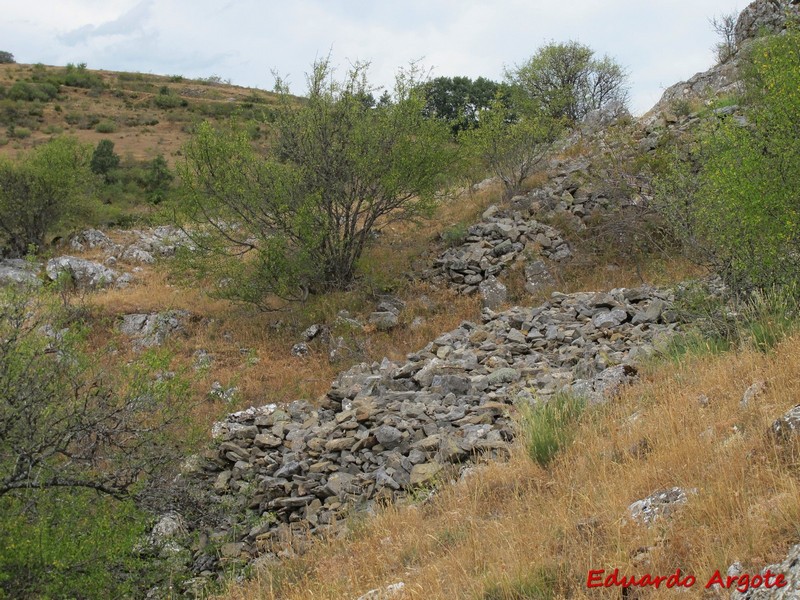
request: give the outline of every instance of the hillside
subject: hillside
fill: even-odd
[[[112,139],[120,156],[140,161],[149,160],[162,153],[171,165],[184,143],[189,139],[193,125],[202,119],[223,120],[233,115],[246,119],[254,115],[268,114],[278,98],[270,92],[230,85],[218,78],[191,80],[178,75],[168,76],[139,73],[123,73],[73,68],[72,73],[80,72],[71,85],[62,83],[51,99],[46,95],[36,98],[37,82],[45,83],[52,79],[64,81],[70,70],[65,67],[17,64],[0,64],[0,86],[4,91],[0,96],[0,124],[5,130],[0,137],[0,154],[12,155],[41,143],[56,135],[67,134],[94,146],[102,139]],[[15,85],[26,84],[33,87],[34,92],[12,91]]]
[[[452,123],[438,123],[413,94],[375,103],[351,79],[282,106],[278,95],[210,80],[34,65],[0,65],[0,155],[14,159],[0,164],[0,241],[9,241],[0,260],[0,433],[0,598],[100,597],[394,600],[432,598],[503,600],[562,598],[793,598],[800,592],[799,406],[796,196],[798,149],[791,123],[800,112],[793,1],[756,0],[736,20],[734,51],[718,65],[670,88],[649,114],[634,120],[619,104],[600,107],[560,129],[536,113],[513,119],[501,101],[492,104],[502,142],[511,148],[522,125],[534,124],[510,158],[513,171],[534,144],[539,155],[516,187],[480,151],[480,128],[453,137]],[[61,199],[53,178],[64,160],[86,177],[63,202],[78,209],[42,231],[34,248],[16,243],[9,213],[29,214],[23,199],[32,188]],[[333,222],[352,232],[374,217],[378,226],[359,230],[363,244],[347,280],[325,280],[316,246],[345,247],[351,238],[326,237]],[[87,164],[105,138],[123,159],[104,172]],[[153,196],[148,173],[158,156],[166,157],[169,176]],[[46,143],[63,134],[92,146],[87,148]],[[417,171],[426,174],[418,188],[403,186]],[[245,127],[232,133],[223,127],[232,115]],[[325,61],[314,64],[321,81],[329,82]],[[358,212],[388,199],[384,213]]]

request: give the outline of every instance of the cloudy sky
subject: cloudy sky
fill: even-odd
[[[436,75],[484,76],[500,81],[504,68],[524,61],[542,45],[551,41],[577,40],[617,59],[630,72],[632,109],[639,114],[656,102],[664,88],[713,64],[712,47],[716,39],[707,19],[745,7],[747,0],[633,0],[413,0],[394,2],[375,0],[47,0],[0,0],[0,49],[12,52],[18,62],[58,65],[85,62],[92,68],[199,77],[216,75],[240,85],[272,89],[272,69],[288,77],[293,93],[304,93],[305,75],[313,61],[331,51],[335,63],[345,70],[350,60],[370,60],[372,81],[388,86],[396,69],[418,59]]]

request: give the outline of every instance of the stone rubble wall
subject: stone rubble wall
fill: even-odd
[[[542,402],[564,390],[586,397],[590,402],[603,402],[636,375],[635,361],[652,353],[654,346],[676,330],[669,291],[646,287],[635,289],[615,289],[608,293],[553,294],[550,300],[537,308],[516,307],[499,313],[484,309],[481,323],[465,322],[399,363],[359,364],[339,376],[316,408],[303,400],[284,406],[269,405],[235,413],[215,425],[213,432],[219,446],[192,475],[222,504],[228,498],[250,509],[234,515],[213,535],[228,542],[222,546],[222,558],[252,560],[290,532],[314,532],[338,520],[353,509],[368,509],[375,501],[391,501],[420,486],[431,486],[449,470],[480,457],[507,457],[515,438],[514,405]],[[199,550],[194,558],[197,575],[212,575],[215,556]],[[251,525],[241,525],[249,511]]]

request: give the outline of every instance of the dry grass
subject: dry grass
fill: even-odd
[[[487,465],[461,483],[444,487],[431,503],[391,508],[353,529],[348,538],[322,541],[306,555],[259,573],[256,580],[230,590],[226,599],[352,599],[370,589],[403,580],[406,599],[439,598],[619,597],[620,590],[588,590],[585,585],[588,569],[619,569],[622,574],[670,574],[677,568],[698,578],[688,597],[704,596],[703,584],[713,573],[739,559],[750,572],[785,554],[787,546],[800,540],[797,448],[780,451],[765,433],[770,423],[795,403],[800,387],[800,338],[794,337],[767,356],[750,350],[726,356],[689,358],[676,367],[652,366],[638,384],[616,401],[591,413],[582,423],[574,444],[545,472],[519,451],[508,463]],[[698,490],[675,515],[648,528],[626,521],[627,505],[659,489],[675,486]],[[768,391],[746,409],[740,406],[741,395],[754,379],[768,379]],[[674,590],[647,591],[647,598],[673,597]],[[546,582],[544,596],[533,595],[537,583]],[[711,400],[705,408],[697,400],[703,393]],[[632,451],[643,446],[646,439],[647,453]]]

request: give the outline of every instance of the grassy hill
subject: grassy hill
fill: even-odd
[[[270,110],[279,100],[274,93],[231,85],[215,77],[193,80],[177,75],[173,76],[94,70],[84,68],[18,64],[0,64],[0,155],[13,155],[60,134],[71,135],[94,146],[102,139],[111,139],[121,157],[141,161],[151,159],[162,153],[171,165],[191,132],[193,123],[202,119],[219,120],[238,114],[245,118],[257,117],[261,120],[269,120]]]

